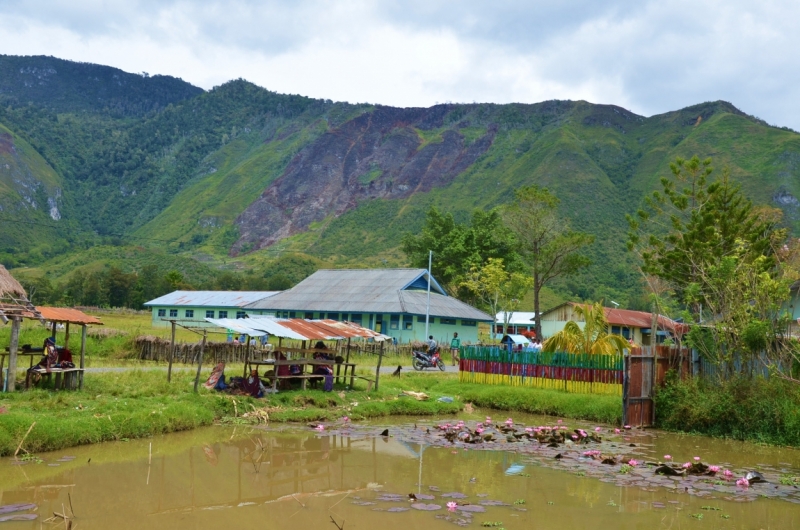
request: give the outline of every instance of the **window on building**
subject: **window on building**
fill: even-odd
[[[346,313],[342,313],[340,319],[340,321],[344,322],[348,321],[348,314]]]
[[[473,327],[477,325],[477,323],[476,321],[466,320],[462,320],[461,323],[462,326],[471,326]]]
[[[395,330],[399,330],[400,315],[391,315],[390,318],[390,329]]]
[[[214,318],[214,313],[216,313],[212,310],[207,310],[205,314],[206,316],[206,318]]]
[[[413,316],[411,315],[403,315],[403,329],[406,330],[412,330],[413,328]]]
[[[227,318],[228,316],[228,311],[222,311],[222,310],[218,312],[218,314],[220,319]]]
[[[332,320],[339,320],[339,313],[327,313],[327,319]]]
[[[304,314],[304,318],[307,319],[312,319],[314,318],[313,314],[314,316],[313,312],[305,312]]]
[[[420,315],[422,316],[417,316],[417,322],[424,323],[426,319],[424,315]],[[429,321],[432,321],[432,319],[429,319]]]
[[[289,313],[289,318],[293,318],[292,319],[296,318],[296,312],[292,311],[290,312]]]
[[[450,325],[455,325],[456,323],[456,319],[450,318],[440,318],[440,322],[441,324]]]
[[[177,317],[178,315],[178,310],[176,309],[170,309],[169,312],[169,316],[172,317]]]
[[[282,312],[278,312],[275,314],[281,318],[289,318],[289,313],[288,311],[284,311]]]
[[[193,318],[194,316],[194,310],[187,309],[186,311],[185,309],[185,317],[188,318]]]
[[[160,317],[165,317],[166,315],[166,309],[158,309],[157,314]]]
[[[244,311],[237,311],[236,314],[236,319],[241,319],[246,318],[246,312]]]
[[[350,315],[350,321],[356,324],[361,325],[362,325],[363,316],[359,313],[354,313]]]

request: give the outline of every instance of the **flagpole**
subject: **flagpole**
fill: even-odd
[[[427,295],[426,313],[425,324],[425,336],[424,340],[427,340],[429,336],[429,323],[430,301],[431,277],[432,251],[429,250],[429,261],[428,272]]]

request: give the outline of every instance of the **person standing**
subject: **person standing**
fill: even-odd
[[[455,366],[459,361],[458,355],[461,342],[457,332],[455,332],[452,339],[450,344],[450,348],[452,359],[452,365]]]

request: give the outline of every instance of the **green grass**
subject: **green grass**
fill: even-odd
[[[669,430],[778,445],[800,446],[800,385],[773,378],[769,379],[739,377],[718,384],[696,379],[680,382],[674,376],[669,378],[667,384],[656,396],[656,419],[657,427]]]
[[[57,392],[41,389],[0,395],[0,456],[12,454],[30,426],[36,424],[24,443],[24,448],[31,453],[54,450],[79,445],[144,437],[190,429],[220,421],[230,423],[250,423],[258,420],[241,416],[257,408],[266,408],[271,422],[333,421],[346,415],[355,420],[396,416],[423,416],[456,415],[468,402],[480,407],[511,411],[544,414],[602,422],[619,423],[619,399],[513,387],[484,387],[472,384],[460,384],[454,374],[422,373],[404,374],[400,379],[382,375],[379,390],[366,393],[365,383],[360,380],[352,391],[338,386],[330,393],[314,390],[281,392],[259,400],[202,390],[196,395],[192,390],[194,370],[174,371],[172,383],[168,385],[164,370],[134,369],[124,372],[86,374],[83,391]],[[423,402],[400,394],[405,390],[424,392],[431,398]],[[454,397],[453,403],[438,402],[441,396]],[[238,374],[242,367],[230,367],[226,374]]]

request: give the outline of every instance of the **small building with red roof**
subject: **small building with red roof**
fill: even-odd
[[[653,314],[649,312],[603,307],[609,326],[609,333],[619,334],[626,338],[631,339],[638,345],[651,345],[653,341]],[[541,313],[542,331],[545,339],[563,329],[567,321],[582,323],[582,319],[575,310],[575,306],[586,305],[576,302],[566,302]],[[656,327],[655,334],[657,338],[656,343],[660,343],[667,339],[682,335],[685,331],[685,325],[674,321],[666,316],[658,315],[656,319]]]

